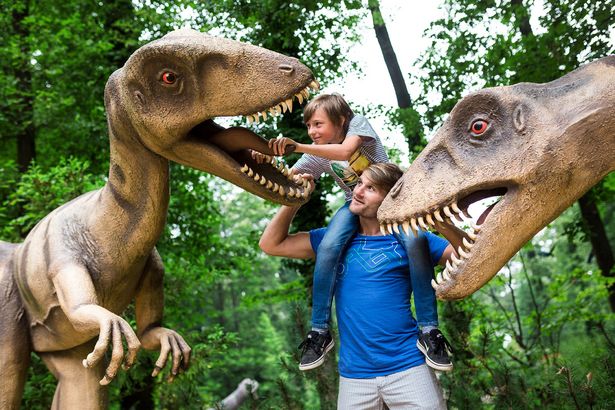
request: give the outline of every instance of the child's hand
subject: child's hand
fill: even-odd
[[[276,156],[280,156],[287,155],[293,152],[297,147],[297,143],[290,138],[284,137],[277,137],[279,138],[272,139],[268,141],[269,148],[273,150]]]
[[[260,152],[254,150],[250,150],[251,155],[254,160],[259,164],[265,163],[268,162],[269,159],[267,158],[268,156]]]

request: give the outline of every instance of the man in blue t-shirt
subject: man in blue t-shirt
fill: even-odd
[[[410,307],[411,284],[409,274],[409,260],[404,248],[395,236],[382,234],[376,217],[378,208],[389,191],[403,173],[395,164],[379,163],[370,165],[362,174],[353,192],[350,211],[359,216],[359,231],[349,242],[341,264],[335,291],[335,299],[340,343],[339,366],[340,378],[338,409],[380,409],[385,404],[391,409],[424,408],[445,408],[442,392],[434,373],[425,363],[424,357],[417,347],[418,328]],[[266,254],[295,258],[313,258],[327,228],[289,235],[289,227],[299,207],[282,206],[263,233],[259,245]],[[423,233],[425,258],[431,265],[444,264],[461,242],[464,234],[452,225],[438,222],[437,229],[451,240],[452,244],[432,233]]]

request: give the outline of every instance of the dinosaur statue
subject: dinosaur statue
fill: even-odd
[[[140,48],[127,61],[125,65],[110,76],[105,88],[105,99],[110,141],[110,166],[108,180],[103,188],[83,195],[59,207],[40,221],[21,244],[0,242],[0,366],[3,375],[0,385],[0,409],[19,408],[31,351],[35,351],[58,380],[53,403],[53,409],[99,409],[107,406],[106,385],[115,377],[120,366],[130,368],[140,347],[161,352],[152,375],[157,375],[171,357],[171,379],[190,362],[190,347],[176,331],[161,326],[163,306],[163,264],[154,246],[163,232],[169,201],[169,161],[174,161],[218,176],[262,198],[284,204],[301,204],[307,200],[306,180],[290,178],[287,167],[270,156],[268,163],[257,163],[251,158],[248,147],[272,155],[265,140],[241,127],[225,129],[212,121],[213,117],[244,115],[252,122],[291,109],[295,98],[302,102],[310,90],[319,88],[311,72],[297,60],[257,47],[188,30],[178,30]],[[133,299],[135,303],[137,333],[119,315]],[[109,347],[110,361],[104,358]]]
[[[522,83],[510,86],[490,88],[470,94],[458,102],[443,125],[386,198],[379,209],[378,218],[383,229],[412,231],[429,229],[440,223],[452,223],[451,217],[463,221],[470,204],[487,197],[500,196],[499,201],[486,209],[476,222],[466,221],[471,227],[456,257],[432,283],[439,299],[460,299],[472,294],[488,282],[525,243],[615,168],[615,56],[609,56],[585,65],[554,81],[544,84]]]

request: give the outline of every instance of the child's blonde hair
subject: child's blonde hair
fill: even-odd
[[[331,121],[334,125],[342,128],[345,134],[347,133],[350,121],[354,117],[354,113],[343,97],[337,93],[330,94],[321,94],[309,102],[304,109],[303,117],[304,123],[307,123],[313,116],[317,109],[322,108]]]

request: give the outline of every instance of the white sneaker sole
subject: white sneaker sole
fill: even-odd
[[[424,354],[426,362],[427,365],[435,370],[447,372],[452,370],[453,369],[453,365],[451,362],[449,365],[445,365],[437,363],[430,359],[427,354],[427,351],[423,345],[418,341],[417,341],[416,345],[419,350]]]
[[[298,368],[302,371],[310,370],[316,368],[320,366],[324,363],[327,353],[334,347],[334,341],[332,340],[330,344],[326,347],[324,352],[322,356],[317,360],[311,363],[305,364],[300,364]]]

